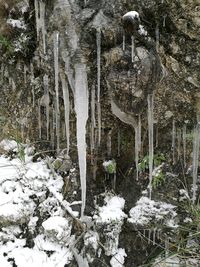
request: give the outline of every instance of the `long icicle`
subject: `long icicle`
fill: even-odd
[[[45,3],[41,1],[39,2],[40,16],[40,26],[42,34],[43,47],[43,51],[45,55],[46,53],[46,35],[45,20]]]
[[[55,83],[56,101],[55,109],[56,119],[56,138],[57,142],[56,147],[57,154],[59,153],[60,145],[60,118],[59,101],[59,84],[58,75],[59,71],[58,64],[58,58],[59,48],[58,50],[59,42],[59,32],[54,32],[54,67],[55,79]]]
[[[196,200],[197,183],[198,173],[199,152],[200,140],[200,123],[199,121],[194,130],[193,145],[193,171],[192,176],[193,176],[192,195],[192,200],[194,204]]]
[[[186,166],[186,153],[187,143],[186,136],[187,132],[187,128],[186,124],[184,124],[183,129],[182,137],[183,143],[183,155],[184,169]]]
[[[134,62],[135,54],[135,39],[133,35],[131,37],[131,58],[132,64]]]
[[[50,113],[49,109],[50,111],[49,106],[49,84],[48,75],[45,74],[43,78],[44,86],[44,93],[46,100],[45,107],[46,105],[46,124],[47,136],[47,140],[49,140],[49,122],[50,124],[49,119],[49,111]]]
[[[65,115],[65,128],[67,143],[67,156],[69,153],[70,135],[69,126],[69,115],[70,111],[69,98],[69,94],[68,85],[66,80],[64,76],[65,75],[61,75],[62,86],[63,94],[64,103]]]
[[[154,150],[154,146],[153,141],[154,143],[153,126],[153,122],[154,124],[153,117],[153,111],[154,105],[153,100],[153,94],[149,94],[147,99],[148,103],[148,127],[149,145],[149,192],[150,198],[151,200],[152,184],[152,180],[153,164]]]
[[[84,64],[76,64],[75,67],[75,108],[77,120],[77,142],[78,154],[79,166],[80,174],[81,186],[81,190],[82,194],[81,195],[82,201],[81,214],[81,218],[83,219],[86,201],[86,125],[88,117],[88,85],[87,78],[86,65]]]
[[[176,139],[175,141],[176,137],[176,130],[175,121],[173,118],[172,127],[172,154],[173,164],[175,164],[175,143]]]
[[[97,28],[96,36],[97,54],[97,104],[98,122],[98,145],[100,145],[101,139],[101,109],[100,100],[100,96],[101,82],[100,84],[101,78],[101,28]]]

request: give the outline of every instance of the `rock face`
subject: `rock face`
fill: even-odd
[[[76,83],[75,66],[84,65],[88,83],[87,87],[89,95],[89,115],[86,128],[87,160],[88,199],[93,198],[91,192],[100,192],[111,188],[110,176],[104,179],[103,161],[115,158],[117,165],[116,192],[126,196],[126,206],[131,208],[139,196],[142,189],[146,189],[148,182],[147,168],[142,169],[137,182],[134,161],[139,163],[148,154],[147,113],[148,106],[147,99],[148,95],[154,95],[154,148],[156,154],[164,153],[167,162],[166,173],[169,173],[170,165],[179,174],[184,159],[184,173],[191,164],[191,155],[192,149],[191,132],[199,119],[200,114],[199,71],[199,39],[200,9],[197,1],[193,0],[133,0],[35,0],[3,0],[0,4],[0,51],[2,55],[0,59],[0,86],[1,90],[0,109],[0,139],[7,137],[22,141],[29,141],[37,144],[39,149],[54,155],[63,149],[67,150],[66,158],[55,161],[59,165],[56,170],[66,174],[74,163],[77,163],[76,116],[74,105]],[[66,117],[66,97],[69,97],[69,113]],[[125,228],[122,243],[124,243],[129,232]],[[135,11],[127,18],[122,18],[128,11]],[[90,211],[86,200],[86,213]],[[69,132],[65,129],[66,122],[69,127]],[[156,197],[165,197],[160,195],[155,192]],[[61,86],[65,86],[65,96],[63,94],[64,90]]]

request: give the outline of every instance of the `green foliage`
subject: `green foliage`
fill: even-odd
[[[106,171],[108,174],[112,174],[116,173],[116,161],[114,160],[109,160],[105,166],[104,164],[104,167]]]
[[[155,189],[159,186],[162,185],[165,181],[165,176],[161,169],[159,169],[155,175],[154,177],[153,175],[152,184],[152,188]]]
[[[0,48],[2,48],[6,53],[11,54],[13,51],[14,50],[12,45],[8,38],[7,38],[2,35],[0,35]]]
[[[149,155],[146,155],[139,163],[138,165],[140,173],[141,172],[145,172],[143,171],[148,170],[149,166]],[[154,167],[156,167],[160,165],[160,164],[166,160],[164,155],[162,154],[155,154],[154,157],[153,162],[154,160]]]

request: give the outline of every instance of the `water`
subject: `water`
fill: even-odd
[[[54,66],[55,84],[56,100],[55,107],[56,125],[56,147],[57,153],[59,153],[60,145],[60,118],[59,101],[59,79],[58,81],[59,75],[58,77],[59,71],[59,65],[58,61],[59,51],[59,32],[55,31],[57,32],[54,32]]]
[[[149,94],[147,99],[148,103],[148,128],[149,146],[149,187],[150,197],[151,199],[152,185],[152,176],[153,166],[154,148],[154,143],[153,126],[154,121],[153,116],[153,110],[154,106],[153,99],[153,94]]]
[[[98,145],[100,145],[101,139],[101,109],[100,102],[101,84],[101,29],[99,28],[97,28],[96,36],[97,54],[97,104],[98,122],[98,133],[99,131],[98,138]]]
[[[65,115],[65,130],[67,142],[67,156],[69,153],[70,140],[69,119],[70,111],[69,94],[68,85],[66,80],[64,76],[65,75],[61,75],[62,87],[64,103]]]
[[[199,154],[200,136],[200,121],[196,126],[194,130],[193,143],[193,170],[192,175],[193,179],[192,190],[192,200],[194,204],[196,200],[197,182],[198,176],[198,172]]]
[[[80,174],[81,186],[81,190],[82,194],[81,195],[82,201],[81,214],[81,218],[83,219],[85,207],[86,199],[86,125],[88,117],[88,86],[86,69],[86,65],[84,64],[76,64],[75,67],[75,109],[77,121],[77,137],[78,157]]]

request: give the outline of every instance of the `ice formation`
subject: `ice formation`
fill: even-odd
[[[86,65],[82,63],[80,63],[75,65],[75,107],[77,122],[77,138],[78,156],[80,175],[81,184],[82,200],[81,214],[81,218],[83,218],[85,208],[86,200],[86,125],[88,117],[88,85],[87,78]]]
[[[153,109],[154,105],[153,100],[153,96],[154,95],[150,94],[148,96],[148,127],[149,145],[149,186],[150,198],[151,200],[152,183],[152,178],[153,166],[154,148],[154,141],[153,126],[154,122],[153,115]]]
[[[56,141],[57,141],[56,145],[56,149],[57,153],[59,153],[60,145],[60,117],[59,100],[59,66],[58,62],[59,52],[59,32],[55,31],[57,32],[54,32],[54,65],[55,83],[55,87],[56,97],[55,108],[56,126]]]
[[[67,141],[67,156],[69,152],[70,138],[69,121],[70,110],[69,95],[68,85],[65,77],[63,76],[65,75],[61,75],[62,86],[63,94],[64,103],[65,115],[65,130]]]
[[[200,137],[200,123],[197,123],[197,124],[194,130],[193,145],[193,168],[192,175],[193,179],[192,190],[192,198],[193,204],[196,200],[197,182],[198,175],[198,171],[199,155]]]
[[[98,122],[98,145],[100,145],[101,139],[101,107],[100,103],[101,85],[100,80],[101,82],[101,28],[97,28],[96,38],[97,46],[97,104]]]

